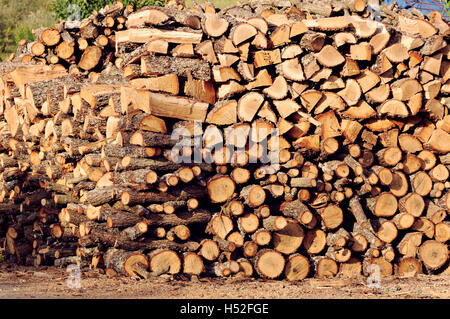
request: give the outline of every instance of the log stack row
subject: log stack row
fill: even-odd
[[[285,4],[282,0],[270,5],[253,2],[219,11],[208,3],[192,9],[150,7],[136,11],[117,2],[81,22],[61,22],[56,28],[36,30],[37,41],[23,44],[11,61],[0,65],[0,149],[0,233],[4,237],[5,261],[30,265],[77,265],[105,269],[106,273],[146,278],[164,273],[217,276],[251,276],[299,280],[310,276],[323,277],[368,275],[374,263],[380,267],[381,275],[449,272],[450,204],[450,81],[450,27],[436,11],[427,16],[389,6],[381,7],[381,22],[374,22],[363,0]]]

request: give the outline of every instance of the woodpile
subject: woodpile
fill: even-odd
[[[0,228],[6,262],[33,265],[79,266],[104,269],[107,274],[148,278],[166,273],[213,276],[248,276],[295,281],[308,277],[330,278],[340,274],[345,276],[368,275],[372,264],[379,265],[382,276],[449,272],[450,206],[450,44],[450,27],[436,11],[424,17],[420,12],[401,10],[392,5],[381,7],[381,22],[374,22],[363,0],[331,2],[254,1],[218,11],[209,2],[192,9],[150,7],[137,11],[118,2],[81,21],[62,22],[55,27],[35,30],[36,41],[23,41],[10,62],[0,64]]]

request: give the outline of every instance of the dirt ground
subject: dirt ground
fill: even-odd
[[[146,280],[139,280],[123,277],[109,278],[96,270],[81,270],[81,289],[70,289],[67,284],[68,273],[63,269],[52,267],[42,267],[38,268],[9,266],[3,265],[0,268],[0,298],[66,298],[111,298],[118,299],[123,298],[196,299],[261,299],[265,298],[300,299],[304,298],[313,299],[356,298],[360,299],[373,298],[387,298],[391,299],[402,298],[450,298],[450,275],[432,276],[421,275],[409,278],[394,276],[381,278],[381,288],[367,288],[365,277],[349,279],[345,278],[337,278],[326,280],[309,278],[295,284],[284,280],[261,280],[237,278],[220,279],[171,277],[167,275]]]

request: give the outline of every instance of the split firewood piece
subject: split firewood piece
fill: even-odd
[[[313,54],[308,54],[304,56],[303,56],[301,60],[306,79],[310,79],[316,72],[320,70],[320,68],[316,61],[316,59]]]
[[[359,101],[356,105],[349,108],[344,112],[342,114],[347,117],[349,117],[355,119],[367,119],[377,115],[376,111],[366,102],[364,101]]]
[[[204,122],[208,109],[208,104],[193,99],[153,92],[141,90],[139,98],[140,103],[139,108],[145,112],[151,114],[158,116],[175,118],[185,120],[196,120]]]
[[[361,88],[363,93],[367,92],[376,86],[380,81],[380,79],[378,75],[367,69],[361,72],[356,78],[357,81]]]
[[[336,33],[333,37],[334,42],[336,46],[336,47],[340,47],[346,44],[356,44],[357,42],[356,38],[354,34],[349,32],[338,32],[340,33]]]
[[[367,42],[360,42],[362,43],[351,45],[350,48],[350,56],[353,60],[360,61],[370,61],[372,57],[372,45]]]
[[[212,41],[210,40],[206,40],[196,45],[195,49],[194,50],[197,54],[201,56],[203,60],[208,62],[212,64],[214,64],[218,63],[218,62],[215,51],[214,52]]]
[[[256,51],[254,54],[254,65],[257,69],[258,68],[281,63],[281,58],[280,49],[275,49],[273,50],[264,50]]]
[[[419,232],[424,235],[431,240],[434,236],[435,230],[435,225],[432,221],[425,217],[418,217],[412,227],[412,229]],[[419,241],[417,245],[418,247],[422,241],[420,239],[420,243]],[[417,252],[418,251],[416,251],[415,256]]]
[[[441,267],[447,262],[449,253],[446,245],[437,241],[432,240],[428,240],[421,245],[419,249],[419,257],[425,266],[429,271],[435,271]]]
[[[346,87],[342,90],[337,92],[337,94],[343,98],[346,103],[350,106],[357,104],[360,99],[361,95],[361,88],[358,83],[355,79],[348,79],[346,82]]]
[[[385,31],[377,34],[371,38],[369,42],[373,49],[373,54],[378,54],[385,48],[388,43],[390,39],[390,33]]]
[[[233,100],[225,100],[227,101],[217,102],[212,110],[208,114],[206,118],[206,122],[213,124],[220,125],[228,125],[233,124],[237,122],[237,101]]]
[[[264,101],[264,97],[262,94],[255,92],[249,92],[240,98],[238,102],[238,116],[241,121],[252,121],[254,117],[263,103]]]
[[[171,50],[171,54],[173,57],[177,57],[192,58],[195,56],[193,44],[189,43],[182,43],[184,44],[179,44]]]
[[[170,93],[178,96],[179,90],[179,85],[178,76],[175,74],[169,74],[163,76],[151,78],[140,78],[134,79],[130,81],[131,86],[135,87],[139,89],[147,89],[153,91],[157,91]]]
[[[372,65],[371,70],[375,73],[379,75],[385,74],[388,75],[390,70],[392,73],[392,65],[388,58],[386,56],[384,52],[380,52],[382,53],[378,54],[375,63]],[[388,81],[382,81],[385,82],[390,82]]]
[[[343,77],[349,77],[360,74],[361,71],[360,70],[358,63],[354,60],[348,57],[347,57],[344,65],[343,66],[341,71],[340,74]]]
[[[263,91],[266,95],[275,100],[281,100],[285,98],[288,92],[288,84],[286,80],[283,76],[278,76],[273,82],[271,86],[264,89]]]
[[[285,260],[283,256],[279,252],[269,249],[263,249],[257,253],[255,257],[253,262],[256,272],[262,277],[272,279],[279,277],[282,273],[285,267]]]
[[[327,18],[310,19],[306,19],[302,21],[308,29],[316,29],[322,31],[334,31],[343,30],[347,28],[349,26],[350,22],[346,17],[325,17]]]
[[[320,64],[326,67],[334,67],[339,65],[345,62],[345,58],[332,46],[330,45],[326,45],[316,54],[315,55],[316,58]]]
[[[408,32],[408,33],[420,35],[421,37],[425,39],[435,34],[437,30],[431,23],[423,19],[413,19],[408,17],[404,15],[398,15],[398,23],[397,28],[398,26],[399,31],[404,32]]]
[[[392,62],[397,63],[403,62],[405,60],[409,58],[409,55],[408,50],[404,45],[400,43],[397,43],[390,46],[383,50],[383,52],[388,59]]]
[[[258,71],[255,77],[255,80],[247,84],[246,87],[247,90],[252,90],[256,88],[263,87],[268,87],[272,85],[273,83],[272,78],[267,69],[263,69]]]
[[[229,67],[218,66],[214,66],[212,70],[213,76],[214,81],[219,83],[224,82],[231,80],[241,81],[241,77],[239,75],[233,68]]]
[[[281,117],[285,118],[296,112],[300,109],[300,107],[295,101],[288,99],[286,100],[282,100],[276,101],[274,100],[273,102],[278,112],[281,116]]]
[[[341,135],[341,128],[337,119],[335,112],[332,110],[329,111],[321,114],[315,117],[316,120],[321,123],[321,138],[324,140],[328,138],[336,137]]]
[[[257,17],[253,17],[249,19],[248,18],[247,23],[248,23],[255,27],[257,30],[264,34],[266,34],[268,31],[268,26],[267,22],[263,18]]]
[[[406,106],[402,101],[394,99],[390,99],[383,103],[379,108],[379,113],[394,117],[407,117],[409,114],[408,110]]]
[[[279,26],[271,33],[269,37],[271,46],[274,48],[290,43],[290,26],[286,24],[282,24],[284,25]]]
[[[230,36],[235,46],[236,45],[237,46],[246,41],[252,38],[257,34],[257,30],[253,25],[246,23],[242,23],[232,28],[230,32],[231,36]]]
[[[450,145],[448,144],[450,141],[450,134],[440,129],[435,129],[437,130],[434,130],[426,144],[424,146],[429,149],[433,151],[438,153],[443,154],[450,152]]]
[[[277,71],[278,71],[280,75],[284,76],[286,79],[294,81],[304,81],[305,77],[303,72],[302,67],[297,57],[293,59],[288,59],[277,65]]]
[[[429,99],[425,105],[425,109],[429,114],[430,118],[434,119],[435,120],[442,120],[444,117],[445,113],[445,109],[443,105],[438,100],[434,99]]]
[[[211,104],[214,104],[216,100],[216,95],[214,87],[212,81],[198,80],[193,78],[190,72],[188,70],[187,75],[187,80],[184,85],[184,92],[186,95],[203,102]]]
[[[323,92],[323,94],[314,109],[314,114],[319,114],[323,112],[328,108],[329,108],[336,111],[342,111],[346,109],[346,107],[345,103],[341,97],[337,94],[333,92]]]
[[[406,153],[416,153],[422,151],[423,149],[422,143],[415,137],[409,134],[401,134],[398,138],[399,145],[402,151]]]
[[[207,15],[202,24],[203,29],[205,33],[212,37],[219,37],[223,35],[228,29],[229,25],[228,21],[216,15]]]
[[[126,25],[128,28],[137,27],[148,25],[158,25],[162,24],[170,19],[170,16],[161,10],[154,8],[149,8],[145,10],[141,10],[132,13],[127,16],[127,20]]]
[[[397,249],[399,253],[406,257],[415,257],[417,254],[419,247],[422,242],[422,238],[423,234],[420,232],[409,232],[404,236],[397,246]]]
[[[134,252],[127,252],[119,249],[113,248],[109,248],[104,257],[105,267],[112,269],[114,269],[117,273],[127,275],[133,277],[137,276],[142,278],[147,279],[149,275],[148,269],[149,265],[147,258],[145,255]]]
[[[413,96],[422,91],[422,86],[417,80],[409,78],[405,78],[392,83],[391,88],[393,98],[398,100],[405,101],[410,100]]]
[[[118,44],[125,42],[138,43],[145,43],[152,38],[161,39],[171,43],[195,43],[197,44],[201,42],[202,32],[190,32],[174,29],[176,30],[163,30],[155,28],[135,28],[116,32],[115,41]]]
[[[296,57],[300,55],[303,51],[301,47],[299,45],[295,44],[291,44],[283,48],[281,53],[281,57],[283,60],[287,59],[291,59]]]
[[[445,209],[437,205],[433,202],[429,200],[425,200],[426,208],[426,217],[430,220],[435,224],[442,222],[445,218],[447,214]]]

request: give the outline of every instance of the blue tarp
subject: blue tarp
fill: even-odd
[[[437,11],[441,12],[442,14],[446,14],[442,11],[443,6],[437,6],[435,2],[427,0],[420,0],[428,7],[432,9],[431,11],[436,10]],[[409,4],[404,0],[397,0],[396,2],[399,7],[406,9],[411,9],[411,5]],[[425,14],[429,13],[430,11],[422,6],[415,7]],[[393,3],[394,0],[385,0],[383,4],[389,4]]]

